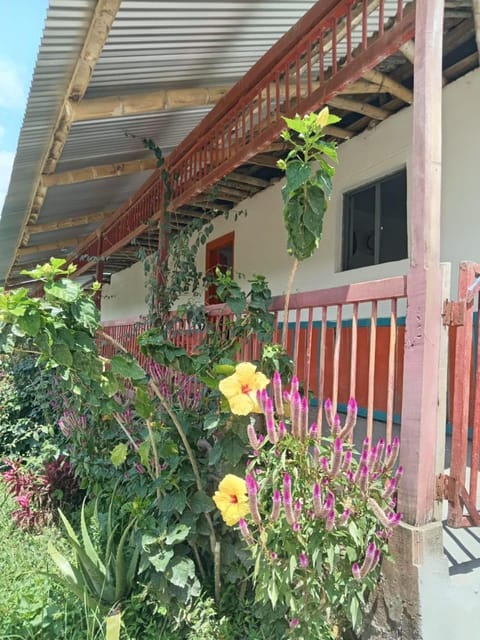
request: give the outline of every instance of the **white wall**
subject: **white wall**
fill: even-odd
[[[145,282],[143,263],[139,262],[128,268],[112,276],[111,284],[105,285],[102,290],[101,315],[104,321],[111,320],[115,320],[123,318],[136,317],[147,313],[146,297],[147,293]]]
[[[339,146],[339,163],[334,182],[334,191],[324,220],[324,233],[317,253],[299,266],[294,286],[295,291],[323,288],[407,273],[408,260],[389,263],[341,272],[341,256],[343,193],[406,166],[407,170],[407,184],[411,183],[412,108],[405,108],[376,127]],[[454,281],[459,261],[465,259],[480,261],[479,173],[480,139],[478,120],[480,100],[480,68],[444,88],[444,115],[441,255],[442,261],[451,261]],[[233,218],[217,220],[211,240],[231,231],[235,231],[234,261],[235,269],[249,277],[254,273],[267,275],[274,295],[284,292],[292,261],[286,252],[286,237],[282,220],[281,182],[240,203],[238,209],[247,209],[248,215],[234,223]],[[112,277],[112,285],[105,288],[105,294],[110,296],[110,303],[105,302],[102,314],[106,320],[145,312],[145,304],[141,305],[140,298],[145,297],[141,269],[133,267]],[[204,269],[205,255],[203,250],[199,256],[199,268]],[[407,194],[410,212],[410,193]]]

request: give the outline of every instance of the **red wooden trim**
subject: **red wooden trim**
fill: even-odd
[[[367,302],[375,300],[388,300],[394,298],[403,298],[407,297],[406,276],[398,276],[385,279],[340,286],[333,288],[292,294],[290,298],[290,309],[316,307]],[[276,312],[284,309],[284,296],[275,296],[272,301],[271,310]]]

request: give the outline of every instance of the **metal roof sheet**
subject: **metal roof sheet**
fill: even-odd
[[[315,0],[246,0],[242,1],[166,0],[123,0],[95,70],[85,97],[140,93],[163,88],[210,86],[235,82],[313,5]],[[10,183],[0,222],[0,282],[4,278],[10,266],[44,155],[47,150],[65,92],[83,43],[96,4],[95,0],[50,0],[44,32],[38,56]],[[209,106],[196,109],[169,111],[158,114],[74,123],[56,171],[60,171],[93,164],[105,164],[149,156],[141,144],[142,137],[153,138],[166,153],[177,145],[209,111]],[[91,183],[50,188],[39,218],[41,223],[121,205],[141,184],[148,174],[140,173]],[[52,231],[51,238],[63,237]]]

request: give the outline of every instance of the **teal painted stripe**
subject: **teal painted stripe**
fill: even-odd
[[[390,318],[377,318],[376,327],[390,327]],[[357,324],[358,327],[370,327],[372,319],[364,318],[362,319],[358,319]],[[402,316],[397,318],[396,326],[405,326],[406,317]],[[352,326],[352,319],[342,320],[342,327],[351,328]],[[321,329],[322,325],[322,321],[316,319],[312,324],[313,328]],[[337,328],[337,322],[332,320],[326,322],[328,328]],[[308,329],[308,321],[301,321],[299,325],[301,329]],[[288,325],[289,329],[296,330],[296,322],[289,322]],[[279,329],[283,327],[283,323],[281,320],[278,324]]]

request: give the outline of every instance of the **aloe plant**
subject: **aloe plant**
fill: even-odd
[[[74,558],[73,563],[68,559],[50,542],[48,548],[49,553],[60,573],[56,580],[73,593],[92,610],[99,610],[107,616],[107,638],[113,640],[119,636],[121,614],[119,608],[122,602],[128,598],[134,587],[139,565],[140,551],[134,542],[134,528],[136,519],[132,517],[120,535],[120,523],[114,523],[113,510],[114,495],[111,497],[106,526],[106,541],[103,548],[95,544],[89,532],[85,516],[85,502],[82,506],[80,517],[80,536],[77,535],[67,517],[59,509],[59,514],[65,531],[66,539],[73,552]],[[98,499],[95,503],[95,518],[98,522]],[[108,612],[116,611],[113,616],[108,617]]]

